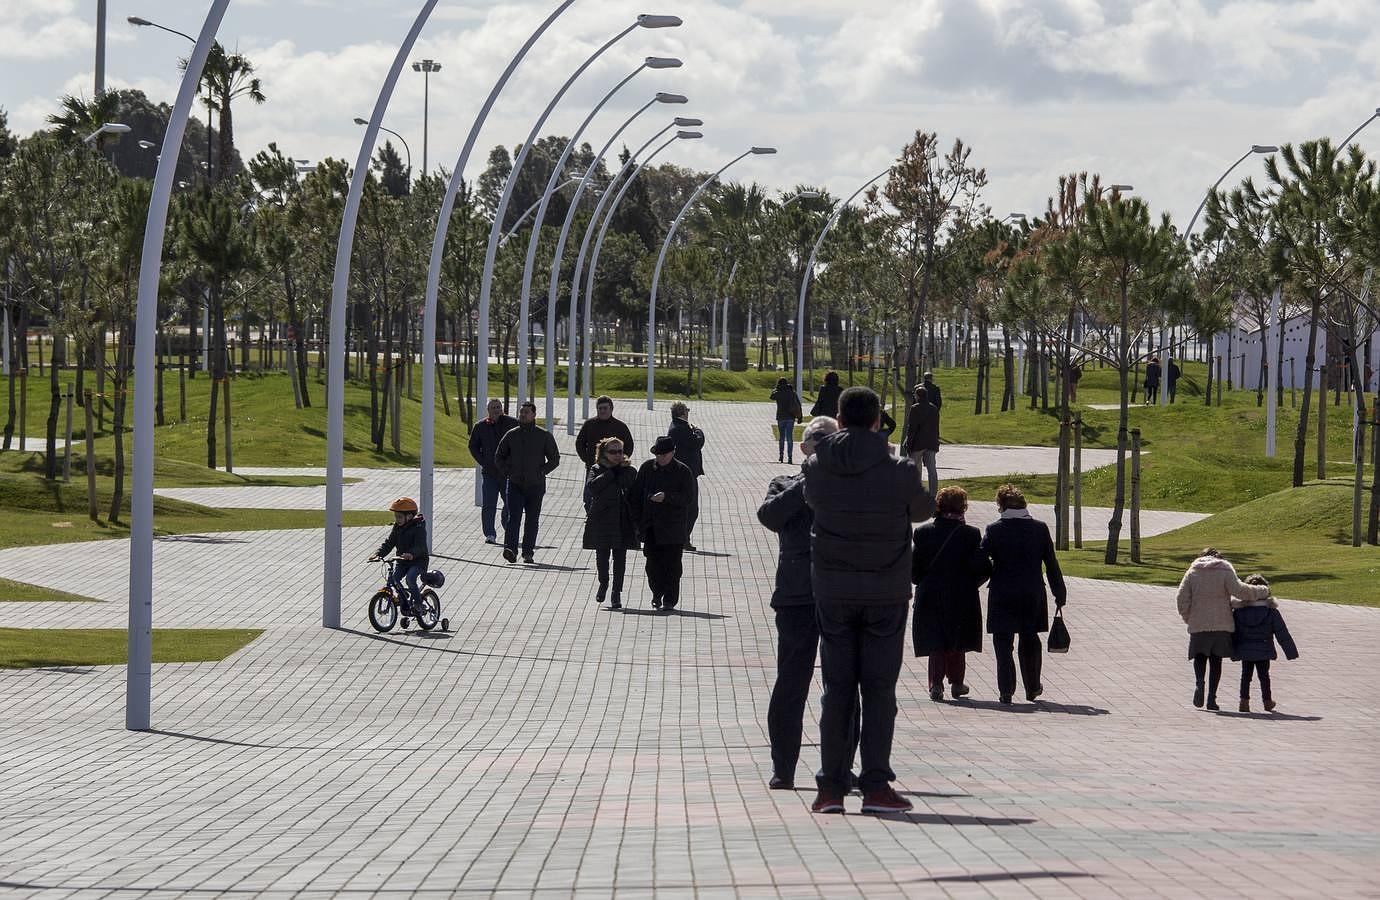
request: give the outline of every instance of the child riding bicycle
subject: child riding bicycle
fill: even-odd
[[[422,597],[418,579],[425,573],[429,558],[426,523],[415,501],[407,496],[394,501],[389,508],[394,514],[394,524],[388,537],[369,561],[377,561],[393,550],[398,558],[407,561],[394,566],[389,577],[389,582],[406,600],[405,610],[420,610]]]

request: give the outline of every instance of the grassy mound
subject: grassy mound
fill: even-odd
[[[127,662],[127,632],[122,629],[32,629],[0,628],[0,669],[8,669],[68,666],[118,665]],[[216,662],[226,659],[262,634],[262,630],[240,629],[154,629],[153,634],[153,662],[158,663],[185,662]]]

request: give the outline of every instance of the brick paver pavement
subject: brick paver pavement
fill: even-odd
[[[669,896],[1376,896],[1375,860],[1380,857],[1380,770],[1374,673],[1380,610],[1285,601],[1283,609],[1304,657],[1276,665],[1276,715],[1193,710],[1184,637],[1170,589],[1072,579],[1068,614],[1074,651],[1046,659],[1046,703],[998,707],[990,653],[970,658],[971,701],[935,704],[926,697],[922,661],[908,657],[901,680],[894,767],[917,809],[904,817],[814,817],[808,812],[818,698],[811,697],[798,792],[770,792],[764,716],[775,663],[769,596],[775,544],[752,515],[770,476],[788,470],[771,462],[770,411],[691,404],[710,435],[698,554],[688,556],[684,612],[651,616],[636,560],[627,612],[614,614],[593,604],[592,554],[578,550],[581,522],[575,468],[558,469],[548,495],[537,567],[508,566],[479,537],[468,472],[440,477],[437,551],[450,580],[443,594],[454,633],[373,635],[363,605],[378,573],[358,561],[378,543],[382,529],[346,530],[346,629],[319,629],[320,533],[311,531],[185,536],[157,544],[156,624],[266,627],[264,636],[224,663],[156,666],[153,734],[124,732],[122,668],[79,668],[0,672],[0,891],[22,895],[426,893]],[[88,593],[109,604],[0,604],[2,624],[62,626],[123,624],[123,542],[0,552],[0,574]],[[665,420],[622,402],[618,410],[643,441]],[[1223,700],[1234,698],[1234,666],[1228,665]]]

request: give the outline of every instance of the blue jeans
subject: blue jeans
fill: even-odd
[[[778,420],[779,444],[778,454],[779,458],[784,457],[788,461],[793,461],[794,437],[794,429],[795,423],[794,419]]]
[[[394,565],[389,578],[389,584],[399,591],[405,602],[409,599],[416,604],[420,604],[421,598],[421,589],[418,584],[419,576],[424,572],[424,568],[421,564],[412,563]]]
[[[525,515],[527,526],[522,531],[522,550],[525,555],[531,555],[535,551],[541,509],[544,496],[544,487],[529,487],[525,489],[510,481],[507,486],[505,533],[504,544],[507,549],[517,550],[519,541],[518,536]]]
[[[481,472],[482,509],[481,514],[482,529],[486,539],[495,540],[497,536],[495,522],[499,497],[506,492],[506,480],[499,476],[494,476]],[[507,510],[507,502],[505,497],[500,522],[506,527],[508,517]]]

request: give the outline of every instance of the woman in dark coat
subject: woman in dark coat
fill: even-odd
[[[998,489],[997,500],[1001,518],[987,527],[982,546],[992,563],[988,597],[987,632],[993,636],[1000,702],[1010,705],[1016,682],[1016,666],[1011,655],[1018,634],[1021,679],[1028,700],[1034,702],[1041,694],[1041,633],[1049,630],[1048,604],[1041,573],[1042,565],[1058,609],[1066,604],[1066,590],[1048,527],[1030,516],[1022,491],[1007,483]]]
[[[688,467],[675,458],[675,443],[668,435],[657,438],[651,449],[654,456],[639,468],[629,499],[642,541],[653,608],[671,611],[679,601],[683,551],[689,535],[688,510],[697,498],[696,478]]]
[[[776,404],[775,418],[778,428],[778,462],[793,462],[794,434],[794,425],[799,423],[803,417],[802,406],[799,398],[789,380],[781,376],[769,398]]]
[[[842,390],[837,372],[830,371],[826,374],[817,396],[816,402],[811,410],[811,416],[821,416],[838,417],[838,403]]]
[[[627,551],[639,547],[628,497],[637,475],[624,453],[622,438],[608,437],[599,442],[596,453],[597,463],[588,470],[585,491],[586,518],[583,541],[584,549],[595,550],[598,579],[597,603],[603,603],[608,593],[610,558],[613,564],[612,594],[610,600],[610,609],[620,609],[625,572]]]
[[[931,700],[942,700],[944,677],[948,677],[954,699],[970,693],[964,681],[966,670],[965,652],[980,652],[982,648],[982,615],[978,590],[991,574],[991,562],[981,547],[982,536],[976,527],[965,524],[964,517],[967,507],[967,494],[962,487],[951,486],[941,490],[937,498],[936,519],[915,529],[911,579],[916,586],[913,632],[915,656],[929,656],[928,681]]]

